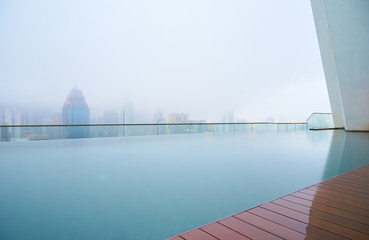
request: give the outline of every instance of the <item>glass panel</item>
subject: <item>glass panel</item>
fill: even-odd
[[[27,126],[0,126],[0,141],[4,142],[9,141],[32,141],[41,140],[64,139],[87,138],[122,137],[139,136],[162,135],[193,134],[215,133],[219,134],[226,133],[240,133],[271,132],[296,131],[307,130],[307,124],[288,124],[266,123],[238,123],[200,124],[195,124],[112,124],[92,125],[70,126],[49,126],[45,125]],[[322,126],[322,122],[327,120],[320,116],[316,116],[310,119],[310,123],[309,128],[312,126]]]
[[[330,128],[334,128],[334,126],[333,115],[330,113],[313,113],[309,118],[307,121],[307,122],[309,129],[313,129]]]

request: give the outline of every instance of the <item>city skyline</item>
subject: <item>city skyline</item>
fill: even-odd
[[[137,112],[146,114],[149,120],[159,108],[167,114],[174,112],[190,113],[193,119],[206,119],[216,122],[231,110],[241,118],[250,121],[260,121],[271,117],[277,121],[303,121],[313,112],[330,112],[330,109],[310,2],[286,0],[276,2],[271,0],[260,1],[169,1],[165,0],[154,2],[146,0],[102,3],[98,1],[82,1],[71,6],[66,2],[55,3],[43,0],[33,3],[22,0],[17,2],[5,0],[0,2],[0,77],[2,84],[0,91],[0,106],[11,106],[47,108],[58,112],[66,94],[75,84],[83,90],[91,107],[91,112],[102,112],[109,109],[120,110],[130,101]]]
[[[114,109],[108,108],[108,109],[95,112],[94,111],[90,112],[89,123],[79,123],[67,124],[62,122],[62,111],[52,111],[46,108],[36,109],[31,109],[15,107],[0,107],[0,125],[62,125],[85,124],[130,124],[139,123],[143,124],[148,123],[195,123],[204,122],[212,123],[237,123],[260,122],[289,123],[287,121],[279,121],[270,116],[264,119],[250,120],[240,117],[235,112],[231,111],[223,114],[219,114],[217,120],[201,119],[193,118],[191,113],[178,112],[169,112],[164,114],[162,110],[158,110],[152,115],[146,115],[131,109],[129,117],[127,117],[125,106],[120,109]],[[170,120],[176,115],[181,116],[186,116],[185,120],[176,121]],[[310,116],[309,114],[305,120]]]

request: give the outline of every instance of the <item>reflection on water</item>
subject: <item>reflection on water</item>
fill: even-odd
[[[10,141],[11,137],[10,136],[9,128],[7,127],[1,127],[0,130],[0,142],[6,142]]]
[[[252,135],[248,131],[237,133],[210,133],[169,136],[156,136],[121,138],[59,140],[31,142],[5,142],[0,144],[0,239],[163,239],[219,219],[282,196],[311,185],[333,176],[368,163],[367,155],[368,137],[367,133],[348,133],[337,131],[253,131]]]
[[[324,170],[323,179],[327,179],[331,177],[335,176],[341,173],[349,171],[361,166],[368,164],[369,148],[369,134],[364,132],[346,132],[343,130],[335,130],[333,134],[329,151],[329,153]]]

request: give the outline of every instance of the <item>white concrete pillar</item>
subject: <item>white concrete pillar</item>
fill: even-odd
[[[311,0],[312,7],[325,74],[328,91],[333,114],[336,127],[344,126],[347,131],[356,131],[360,130],[369,131],[369,0]]]

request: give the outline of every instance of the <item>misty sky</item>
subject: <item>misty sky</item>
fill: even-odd
[[[259,121],[271,116],[277,121],[304,121],[313,112],[330,112],[330,108],[312,13],[309,0],[222,0],[103,0],[65,0],[61,1],[39,0],[1,0],[0,5],[0,105],[33,106],[60,111],[70,89],[77,85],[83,92],[91,110],[118,109],[130,100],[135,110],[151,116],[159,108],[165,113],[174,112],[188,112],[191,119],[221,120],[221,116],[230,111],[234,111],[235,117],[253,121]]]

